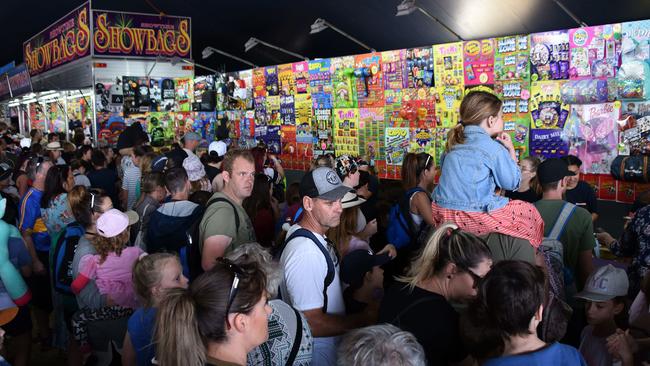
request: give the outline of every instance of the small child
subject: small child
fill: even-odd
[[[623,326],[615,321],[621,315],[625,315],[625,304],[629,283],[626,272],[611,265],[607,265],[599,268],[589,277],[582,292],[578,293],[575,297],[586,300],[586,316],[588,325],[582,331],[579,349],[589,366],[612,366],[613,359],[607,350],[607,337],[615,333],[617,328]]]
[[[188,280],[182,273],[182,267],[179,259],[176,255],[167,253],[156,253],[142,257],[136,263],[133,270],[133,282],[135,290],[144,307],[138,308],[128,320],[128,331],[124,341],[123,356],[124,364],[151,365],[156,352],[153,337],[153,332],[156,315],[156,309],[166,290],[172,288],[188,288]]]
[[[360,249],[352,251],[343,257],[341,265],[341,280],[350,286],[345,289],[343,296],[347,315],[362,313],[370,302],[378,302],[383,294],[383,284],[384,278],[381,266],[389,262],[391,258],[388,254],[374,255],[368,250]]]
[[[516,200],[510,201],[505,197],[500,196],[497,191],[504,190],[515,191],[519,188],[521,172],[517,164],[517,158],[511,138],[504,130],[502,102],[496,95],[487,92],[475,91],[466,95],[461,103],[460,110],[461,122],[449,132],[445,154],[441,158],[440,166],[441,172],[440,180],[432,195],[433,201],[432,206],[433,220],[437,226],[445,222],[454,222],[463,230],[481,236],[496,232],[528,240],[536,248],[540,245],[543,237],[543,221],[538,211],[530,203]]]
[[[129,225],[134,224],[137,220],[116,209],[110,209],[99,217],[96,224],[97,235],[92,243],[98,254],[83,256],[79,263],[79,273],[70,286],[76,296],[93,279],[100,293],[108,297],[107,303],[112,305],[98,309],[84,309],[73,316],[72,322],[75,339],[81,343],[82,351],[87,352],[91,349],[87,342],[87,326],[88,322],[100,320],[116,319],[131,315],[134,309],[139,305],[134,292],[132,276],[133,265],[144,252],[139,247],[126,247],[129,241]]]
[[[134,207],[135,212],[139,215],[139,221],[131,227],[131,237],[133,244],[146,251],[146,236],[149,220],[152,213],[156,211],[167,195],[167,193],[164,182],[164,173],[151,171],[142,178],[141,188],[142,194],[140,198]]]
[[[91,184],[89,179],[86,175],[87,167],[87,163],[81,160],[73,160],[71,163],[72,175],[73,173],[75,186],[80,185],[87,187],[85,188],[90,188]]]

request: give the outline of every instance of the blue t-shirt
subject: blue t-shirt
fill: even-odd
[[[536,351],[523,354],[500,357],[487,360],[483,365],[486,366],[517,366],[521,365],[532,366],[542,366],[546,365],[563,366],[586,366],[585,361],[577,350],[570,346],[562,344],[556,342],[546,346]]]
[[[19,215],[19,224],[18,229],[22,232],[26,230],[31,230],[35,249],[41,252],[45,252],[49,251],[51,242],[47,229],[41,217],[40,203],[43,192],[38,189],[31,187],[20,200]]]
[[[156,349],[153,343],[153,331],[155,323],[156,313],[156,308],[138,308],[131,316],[128,321],[128,333],[136,355],[137,366],[147,366],[152,365],[151,361],[155,356]]]

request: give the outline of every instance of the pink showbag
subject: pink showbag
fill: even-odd
[[[620,113],[620,103],[601,103],[603,104],[572,105],[570,124],[567,133],[571,141],[570,153],[578,156],[583,162],[580,172],[596,174],[609,174],[611,162],[617,155],[618,132],[617,123]]]

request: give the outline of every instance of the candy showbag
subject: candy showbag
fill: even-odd
[[[617,123],[621,108],[616,103],[604,103],[602,104],[580,105],[573,105],[570,118],[565,129],[566,134],[570,142],[570,153],[579,157],[583,162],[580,170],[584,173],[607,174],[610,170],[611,163],[617,154],[618,132]]]
[[[561,86],[561,102],[567,104],[586,104],[603,103],[615,99],[609,95],[608,81],[601,79],[585,79],[583,80],[572,80],[568,81]]]

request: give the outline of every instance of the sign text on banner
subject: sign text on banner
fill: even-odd
[[[90,55],[90,28],[89,24],[90,10],[90,4],[87,2],[63,17],[40,33],[23,43],[23,53],[24,59],[28,67],[30,75],[33,76],[70,62],[83,57]]]
[[[154,15],[97,10],[93,10],[93,39],[94,55],[99,56],[144,57],[154,57],[158,56],[187,58],[191,57],[191,21],[189,17],[179,17]]]

